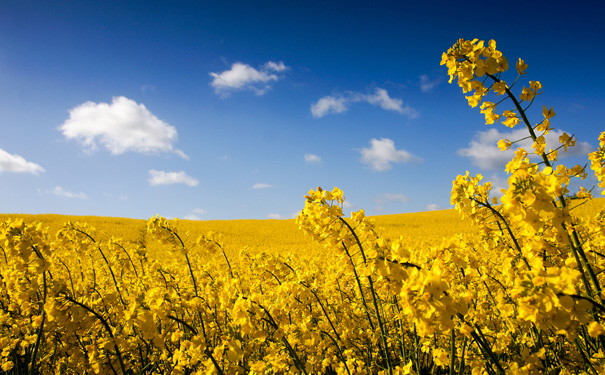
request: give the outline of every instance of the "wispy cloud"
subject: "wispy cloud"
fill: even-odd
[[[428,75],[425,74],[420,76],[420,87],[422,92],[428,92],[434,89],[441,81],[441,79],[435,79],[431,80]]]
[[[391,110],[410,117],[417,117],[417,111],[407,105],[403,107],[403,101],[398,98],[391,98],[388,94],[387,90],[379,88],[376,88],[375,93],[371,95],[366,95],[361,97],[361,100],[366,101],[371,104],[379,107],[385,110]]]
[[[216,94],[224,98],[237,91],[251,91],[260,96],[266,93],[271,87],[271,83],[281,79],[276,73],[283,72],[289,68],[282,62],[274,62],[270,61],[261,66],[258,70],[246,64],[239,62],[232,64],[231,69],[218,73],[210,72],[210,76],[214,78],[210,84],[214,89]]]
[[[385,171],[392,168],[392,163],[399,163],[420,162],[422,159],[404,150],[397,150],[393,140],[387,138],[371,139],[369,148],[363,148],[358,151],[361,153],[361,163],[368,164],[376,171]]]
[[[315,103],[311,105],[311,112],[314,118],[320,118],[329,114],[335,114],[347,112],[351,103],[365,102],[381,108],[385,110],[394,111],[400,114],[408,116],[410,118],[414,118],[418,116],[418,111],[408,105],[404,105],[402,99],[390,97],[386,89],[376,88],[373,94],[364,94],[357,92],[348,92],[345,94],[340,94],[322,97]]]
[[[11,154],[1,149],[0,150],[0,173],[4,172],[21,173],[30,173],[36,175],[40,173],[45,171],[41,166],[35,163],[26,161],[23,157],[15,154]]]
[[[84,193],[82,192],[76,193],[69,191],[68,191],[63,188],[59,186],[56,186],[50,193],[57,196],[61,197],[70,198],[82,199],[86,199],[89,197]]]
[[[145,93],[146,92],[154,92],[156,91],[156,87],[154,85],[150,84],[145,84],[140,87],[141,91]]]
[[[187,175],[184,171],[174,172],[169,172],[153,170],[149,170],[149,178],[148,180],[151,186],[167,185],[172,184],[184,184],[193,187],[197,186],[200,182],[198,180],[192,177]]]
[[[511,149],[504,151],[499,150],[497,146],[497,142],[502,139],[508,139],[513,141],[527,137],[527,133],[526,129],[519,129],[508,132],[501,132],[495,128],[485,131],[478,131],[470,142],[468,147],[460,149],[456,152],[461,156],[470,158],[473,164],[485,170],[500,170],[513,158],[516,147],[522,147],[531,153],[532,140],[528,139],[515,144]],[[592,146],[586,142],[577,142],[575,147],[568,148],[566,153],[563,148],[559,150],[559,157],[585,155],[593,150]],[[565,131],[559,130],[552,130],[545,137],[547,148],[555,149],[560,146],[559,137]]]
[[[307,163],[313,163],[317,164],[322,162],[322,160],[320,156],[312,154],[306,154],[305,153],[304,158]]]
[[[265,183],[257,183],[252,186],[252,189],[261,189],[272,188],[273,186],[273,185]]]
[[[122,96],[112,98],[112,104],[87,102],[77,106],[69,111],[69,118],[58,128],[66,139],[79,141],[88,151],[93,152],[100,146],[105,148],[113,154],[121,154],[128,151],[146,154],[161,153],[174,153],[183,158],[188,158],[181,150],[175,149],[173,145],[177,138],[176,128],[159,119],[148,110],[144,105]]]

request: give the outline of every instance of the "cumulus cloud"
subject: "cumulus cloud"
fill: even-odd
[[[276,74],[284,71],[289,68],[282,62],[274,63],[276,62],[269,61],[258,70],[246,64],[239,62],[232,64],[231,69],[218,73],[210,72],[210,76],[214,78],[210,84],[214,89],[216,94],[224,98],[228,96],[233,92],[246,90],[251,91],[260,96],[266,93],[271,87],[271,83],[281,78]]]
[[[82,199],[86,199],[88,198],[86,194],[82,192],[76,193],[69,191],[66,190],[59,186],[56,186],[50,193],[57,196],[61,197],[70,198]]]
[[[396,194],[384,193],[386,194],[382,194],[374,199],[375,203],[380,204],[384,204],[392,202],[407,203],[408,199],[405,195],[401,194]]]
[[[328,114],[334,114],[346,112],[348,109],[347,103],[351,101],[344,97],[325,96],[319,99],[316,103],[312,104],[311,108],[311,112],[313,117],[318,118],[322,117]]]
[[[515,149],[520,146],[530,152],[533,141],[529,139],[516,143],[508,151],[500,151],[497,146],[497,142],[502,139],[508,139],[513,141],[527,137],[527,129],[521,128],[507,132],[501,132],[495,128],[485,131],[478,131],[470,142],[468,147],[457,151],[458,155],[470,158],[473,164],[484,170],[500,170],[513,158]],[[594,149],[586,142],[577,142],[575,147],[569,148],[566,153],[563,148],[559,150],[559,157],[586,155]],[[545,137],[547,148],[555,149],[560,146],[559,137],[565,131],[559,130],[552,130]]]
[[[307,163],[321,163],[322,160],[320,156],[312,154],[306,154],[305,153],[304,158]]]
[[[273,187],[273,185],[264,183],[257,183],[252,186],[252,189],[264,189]]]
[[[30,173],[36,175],[41,172],[44,172],[44,169],[39,165],[35,163],[26,161],[23,157],[15,154],[11,154],[1,149],[0,150],[0,173],[4,172],[21,173]]]
[[[392,167],[391,163],[398,163],[419,162],[421,159],[404,150],[397,150],[393,140],[386,138],[379,139],[370,139],[370,148],[363,148],[359,150],[361,154],[361,163],[368,164],[376,171],[385,171],[391,169]]]
[[[435,88],[440,82],[442,80],[438,79],[430,80],[430,78],[426,74],[420,76],[420,87],[422,92],[428,92]]]
[[[314,118],[319,118],[329,114],[336,114],[348,111],[350,103],[365,102],[386,110],[394,111],[412,118],[418,117],[418,112],[413,108],[408,105],[403,106],[403,101],[398,98],[391,98],[386,90],[381,88],[376,88],[373,94],[364,94],[357,92],[349,92],[343,95],[325,96],[321,98],[315,103],[311,105],[311,112]]]
[[[149,178],[148,180],[151,186],[167,185],[172,184],[184,184],[193,187],[197,186],[200,182],[198,180],[192,177],[187,175],[184,171],[174,172],[169,172],[153,170],[149,170]]]
[[[121,154],[128,151],[146,154],[161,153],[174,153],[183,158],[188,158],[182,151],[174,148],[173,144],[177,139],[177,133],[176,128],[159,119],[148,110],[144,105],[122,96],[112,98],[112,104],[87,102],[69,110],[69,118],[58,128],[66,139],[79,141],[88,151],[93,152],[100,146],[105,148],[113,154]]]

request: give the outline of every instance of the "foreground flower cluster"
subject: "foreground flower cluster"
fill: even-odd
[[[280,254],[228,249],[220,233],[209,232],[195,239],[180,230],[179,222],[153,217],[138,242],[103,237],[87,224],[69,222],[53,237],[45,227],[15,219],[0,223],[0,364],[2,373],[13,374],[279,374],[292,373],[315,374],[599,374],[605,372],[605,293],[602,288],[605,256],[605,213],[588,219],[577,215],[577,207],[592,198],[590,190],[569,191],[571,181],[586,178],[585,167],[557,165],[557,149],[572,147],[576,139],[564,133],[556,146],[545,144],[554,110],[543,107],[543,120],[533,125],[525,112],[541,91],[541,83],[532,80],[517,97],[512,93],[516,82],[528,67],[521,59],[517,63],[517,79],[510,86],[501,78],[509,63],[493,42],[460,40],[442,56],[452,81],[456,76],[471,106],[480,106],[488,124],[500,122],[509,127],[525,126],[533,142],[532,150],[517,149],[507,168],[509,183],[499,199],[491,195],[491,184],[482,184],[482,176],[460,175],[453,183],[451,202],[461,214],[471,220],[479,232],[457,235],[437,246],[417,246],[403,237],[387,238],[362,209],[345,219],[342,211],[344,196],[340,188],[311,190],[296,221],[300,229],[324,247],[320,254]],[[598,150],[590,155],[591,165],[601,187],[605,187],[605,132]],[[499,147],[509,150],[518,140],[501,140]],[[488,95],[503,96],[499,103],[486,101]]]

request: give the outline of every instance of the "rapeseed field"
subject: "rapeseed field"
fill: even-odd
[[[6,215],[0,225],[0,366],[5,374],[435,374],[605,374],[605,290],[605,215],[603,199],[593,199],[593,187],[570,188],[586,182],[588,165],[567,167],[558,161],[558,150],[575,145],[575,138],[563,133],[557,145],[547,145],[544,136],[550,131],[554,110],[543,105],[541,120],[531,123],[526,112],[543,89],[539,81],[529,81],[528,87],[515,87],[528,67],[521,58],[515,64],[517,78],[508,84],[503,78],[510,65],[494,41],[460,40],[442,56],[451,81],[456,78],[471,107],[479,107],[488,124],[525,127],[534,144],[529,151],[519,147],[506,168],[509,186],[496,195],[481,175],[460,174],[453,182],[451,200],[455,210],[369,217],[361,209],[346,218],[342,211],[346,196],[340,189],[311,189],[301,200],[301,211],[295,220],[179,221],[156,216],[147,221],[93,217],[70,218],[53,215]],[[605,188],[605,131],[597,151],[589,155],[591,172],[600,188]],[[503,151],[512,147],[518,140],[501,140],[498,144]]]

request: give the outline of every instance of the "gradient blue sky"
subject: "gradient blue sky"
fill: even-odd
[[[492,152],[499,138],[515,138],[503,124],[486,126],[478,108],[470,108],[457,84],[447,84],[447,68],[440,66],[441,54],[459,38],[493,40],[513,64],[521,56],[530,66],[524,81],[541,80],[544,90],[530,114],[539,122],[542,105],[553,106],[557,115],[551,122],[556,129],[577,135],[576,155],[560,160],[566,164],[585,163],[585,154],[596,147],[598,134],[604,130],[604,7],[601,2],[517,1],[502,3],[434,1],[369,2],[311,1],[164,1],[0,1],[0,213],[49,213],[147,218],[156,215],[194,219],[291,218],[305,205],[303,195],[316,186],[343,188],[350,210],[364,209],[374,215],[448,208],[452,179],[466,171],[479,172],[501,187],[506,177],[501,171],[507,155]]]

